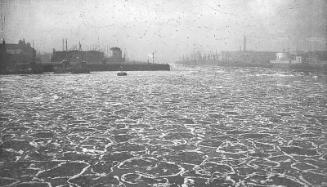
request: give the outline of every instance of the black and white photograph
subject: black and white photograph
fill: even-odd
[[[7,187],[312,187],[327,187],[327,0],[0,0],[0,187]]]

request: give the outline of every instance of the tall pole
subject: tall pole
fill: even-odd
[[[154,51],[152,54],[153,62],[154,65]]]

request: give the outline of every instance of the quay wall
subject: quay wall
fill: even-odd
[[[120,70],[127,71],[170,71],[170,65],[168,64],[151,64],[145,63],[135,64],[129,63],[131,64],[126,63],[122,64],[97,64],[93,63],[91,64],[87,64],[86,67],[91,71],[122,71]],[[60,64],[49,63],[45,63],[43,64],[39,64],[41,65],[44,72],[52,72],[54,71],[54,67],[59,65]]]
[[[90,70],[91,71],[121,71],[119,70],[128,71],[169,71],[170,69],[170,68],[169,64],[150,64],[146,63],[142,64],[129,64],[123,63],[125,64],[88,64],[87,66]]]
[[[294,64],[270,63],[250,63],[236,62],[216,61],[217,62],[205,63],[178,63],[187,66],[197,66],[208,65],[224,67],[256,67],[265,68],[280,69],[284,69],[293,71],[304,72],[314,72],[327,74],[327,63],[298,63]]]

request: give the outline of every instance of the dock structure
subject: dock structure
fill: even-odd
[[[111,47],[111,56],[107,57],[103,52],[95,50],[90,50],[86,51],[80,50],[69,50],[57,51],[53,48],[53,55],[52,53],[51,63],[43,64],[44,68],[48,71],[53,71],[56,67],[61,65],[61,62],[65,61],[69,61],[73,65],[80,61],[84,61],[87,63],[86,66],[90,71],[120,71],[122,67],[124,71],[169,71],[170,69],[169,64],[151,64],[144,62],[129,62],[125,60],[125,56],[122,51],[119,47]]]
[[[104,52],[96,50],[85,50],[83,51],[80,42],[78,49],[68,50],[68,43],[67,39],[62,39],[62,50],[53,49],[51,56],[50,62],[40,62],[36,56],[36,50],[32,47],[30,43],[21,40],[16,44],[8,44],[3,40],[0,46],[0,74],[34,73],[53,72],[59,73],[73,72],[73,70],[84,70],[81,72],[98,71],[119,71],[122,67],[124,71],[170,71],[170,64],[151,64],[144,62],[125,61],[125,55],[119,47],[111,47],[111,56],[106,56]]]
[[[60,62],[64,60],[67,60],[71,62],[82,60],[88,62],[88,64],[112,64],[123,63],[125,62],[125,58],[123,57],[122,50],[118,47],[114,47],[110,48],[112,56],[107,57],[104,52],[96,50],[84,50],[86,51],[81,50],[81,47],[79,47],[79,50],[68,50],[56,51],[54,48],[52,55],[51,62],[55,63],[56,62]]]

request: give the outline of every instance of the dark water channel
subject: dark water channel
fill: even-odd
[[[264,69],[213,69],[208,68],[189,71],[151,72],[129,72],[128,77],[117,77],[115,72],[100,72],[76,75],[64,74],[24,75],[0,76],[0,124],[1,136],[0,147],[0,186],[142,186],[267,186],[271,185],[292,186],[327,186],[327,80],[325,76]]]

